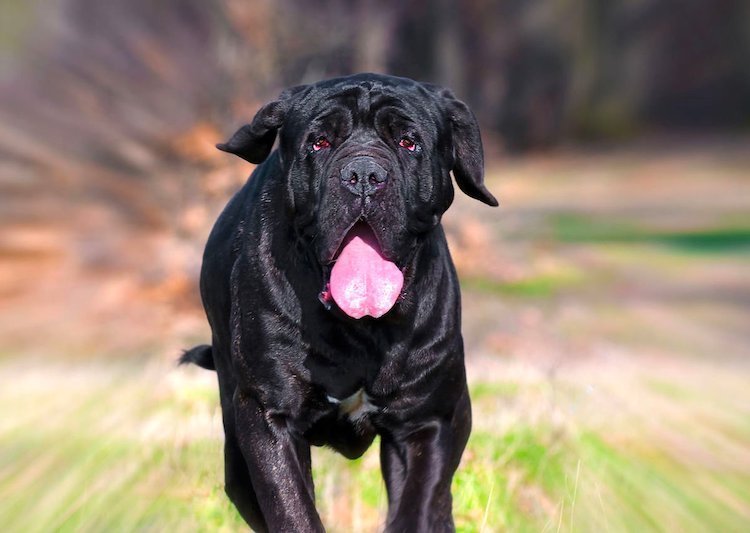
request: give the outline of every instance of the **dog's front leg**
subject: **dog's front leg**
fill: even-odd
[[[275,415],[264,410],[253,395],[238,391],[233,398],[237,426],[243,429],[238,432],[238,440],[250,473],[250,477],[266,523],[271,533],[280,532],[323,532],[324,528],[315,507],[309,460],[309,446],[296,440],[286,427],[286,420],[280,415]]]
[[[451,481],[467,441],[471,425],[471,414],[468,392],[464,391],[450,419],[436,418],[424,423],[417,429],[402,435],[395,433],[381,436],[381,466],[386,483],[389,503],[386,533],[447,532],[455,531],[452,513]]]
[[[275,398],[301,398],[301,393],[290,384],[295,380],[281,378],[272,384],[269,379],[256,380],[260,368],[270,376],[284,376],[284,364],[273,366],[290,354],[280,348],[278,353],[271,347],[280,344],[287,348],[295,342],[293,337],[284,339],[287,343],[281,342],[279,332],[285,328],[271,323],[267,316],[278,314],[249,312],[245,307],[248,302],[272,302],[274,295],[269,293],[258,294],[259,290],[279,283],[259,283],[258,269],[272,270],[252,264],[248,257],[243,256],[234,263],[230,280],[231,294],[230,324],[232,361],[239,380],[232,397],[237,440],[249,472],[252,486],[269,533],[304,533],[325,531],[315,507],[309,444],[293,434],[289,427],[288,414],[260,398],[256,388],[261,385],[272,391]],[[270,339],[269,330],[277,333],[274,343]],[[285,383],[289,387],[281,391]],[[258,346],[264,346],[260,352]]]

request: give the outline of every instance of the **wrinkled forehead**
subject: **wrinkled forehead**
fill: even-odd
[[[387,83],[369,80],[355,81],[339,81],[333,80],[312,86],[306,94],[302,96],[294,107],[294,113],[300,121],[309,122],[328,115],[341,114],[349,116],[354,124],[372,124],[376,115],[384,111],[396,115],[405,120],[420,124],[436,121],[440,114],[436,101],[428,90],[414,81],[395,79],[398,81]]]

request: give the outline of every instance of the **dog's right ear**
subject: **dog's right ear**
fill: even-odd
[[[300,86],[284,91],[278,100],[269,103],[260,108],[250,124],[242,126],[227,142],[215,145],[220,150],[234,154],[254,164],[262,163],[269,155],[273,147],[278,130],[283,125],[286,115],[290,108],[293,97],[303,90],[307,86]]]

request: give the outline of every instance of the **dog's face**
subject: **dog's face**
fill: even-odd
[[[348,234],[366,223],[374,235],[383,257],[401,268],[405,266],[420,237],[434,227],[453,200],[452,171],[460,188],[468,195],[493,206],[498,204],[483,184],[483,154],[478,125],[471,111],[447,90],[401,78],[369,74],[362,74],[289,89],[278,100],[263,107],[250,125],[244,126],[220,149],[236,154],[253,163],[262,162],[269,154],[280,129],[279,151],[284,176],[287,208],[293,217],[299,234],[310,243],[320,264],[326,266],[334,262]]]

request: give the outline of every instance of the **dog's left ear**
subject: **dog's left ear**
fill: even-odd
[[[254,164],[262,163],[269,155],[273,147],[278,130],[283,124],[290,107],[293,97],[303,90],[307,86],[299,86],[284,91],[277,100],[264,105],[256,114],[251,123],[243,126],[225,143],[215,145],[220,150],[234,154]]]
[[[465,103],[457,99],[451,91],[434,85],[425,84],[428,88],[439,95],[442,99],[451,128],[451,140],[453,148],[453,162],[452,171],[459,188],[467,195],[491,206],[498,206],[498,201],[489,191],[484,184],[484,167],[482,142],[478,123],[474,114]]]

